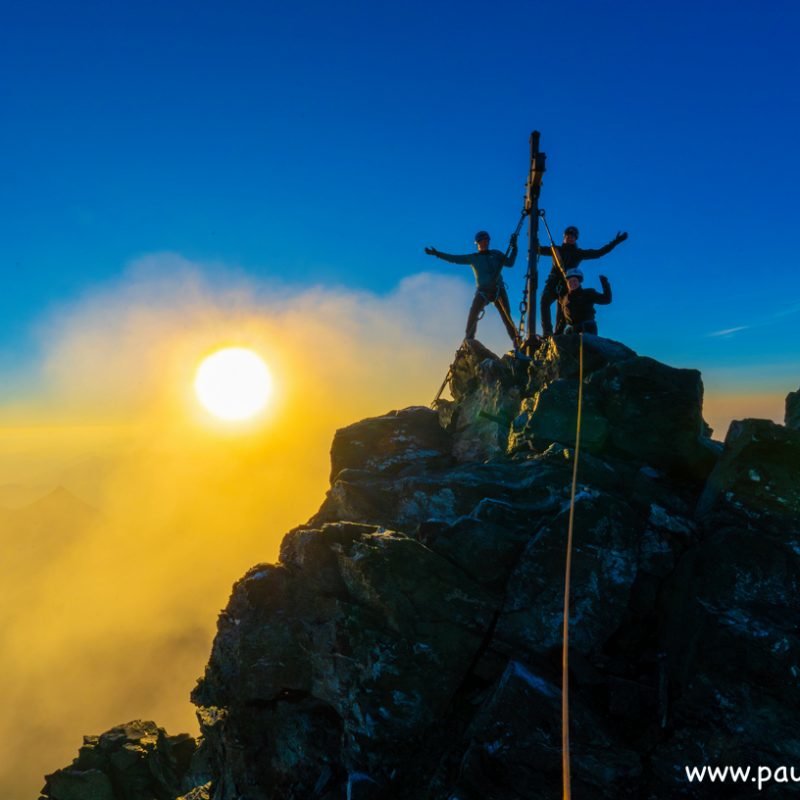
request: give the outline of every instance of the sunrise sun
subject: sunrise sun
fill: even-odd
[[[198,367],[194,382],[197,398],[205,409],[218,418],[228,421],[240,421],[252,418],[265,408],[272,390],[272,380],[266,364],[256,352],[244,348],[232,347],[219,350],[205,358]]]

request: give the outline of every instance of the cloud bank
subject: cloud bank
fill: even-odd
[[[1,407],[0,498],[63,486],[100,512],[75,522],[69,509],[25,519],[0,514],[2,545],[15,556],[0,563],[0,579],[9,602],[0,614],[0,680],[11,698],[0,721],[0,794],[16,798],[39,790],[43,773],[69,763],[85,735],[137,717],[153,718],[173,732],[196,729],[188,694],[206,663],[218,611],[226,604],[231,584],[253,564],[275,560],[282,535],[316,511],[328,484],[330,442],[336,429],[367,416],[430,402],[462,337],[472,289],[464,277],[426,273],[410,276],[386,296],[347,289],[260,281],[220,265],[198,265],[170,253],[139,259],[122,278],[52,312],[38,327],[42,356],[35,370],[35,390],[12,407]],[[276,386],[270,412],[258,422],[232,429],[210,419],[192,395],[193,372],[204,355],[228,345],[253,347],[267,360]],[[505,332],[491,307],[479,327],[480,339],[498,353],[507,349]],[[766,406],[770,397],[750,396],[748,410]],[[720,414],[736,415],[736,408],[720,407]]]
[[[24,401],[25,418],[13,425],[23,406],[0,410],[15,446],[0,451],[0,484],[29,483],[46,488],[61,484],[100,511],[60,540],[57,522],[30,523],[23,533],[7,523],[2,545],[19,553],[14,570],[0,576],[11,600],[0,635],[0,680],[12,697],[0,724],[4,747],[0,757],[0,788],[5,796],[23,796],[39,789],[44,772],[67,764],[86,735],[136,717],[153,718],[173,732],[195,728],[188,694],[207,660],[217,614],[226,602],[231,584],[252,564],[275,559],[282,534],[315,512],[327,488],[330,440],[337,427],[402,406],[429,403],[461,338],[472,290],[462,278],[429,274],[412,275],[384,297],[361,291],[260,282],[216,265],[195,265],[175,255],[163,254],[140,259],[117,283],[101,287],[51,314],[38,328],[43,353],[35,392]],[[214,349],[233,344],[256,348],[270,365],[276,387],[274,404],[264,420],[233,430],[211,420],[194,399],[190,385],[199,360]],[[490,310],[481,325],[481,338],[499,349],[505,348],[503,329]]]

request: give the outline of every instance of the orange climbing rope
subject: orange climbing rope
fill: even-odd
[[[576,432],[569,517],[566,562],[563,625],[562,665],[562,774],[563,800],[571,800],[571,791],[569,724],[569,703],[568,684],[569,680],[568,663],[570,590],[574,516],[581,428],[583,371],[583,334],[579,333],[579,377]]]

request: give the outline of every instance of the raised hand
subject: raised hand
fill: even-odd
[[[425,247],[425,253],[429,255],[437,255],[438,251],[433,247]]]

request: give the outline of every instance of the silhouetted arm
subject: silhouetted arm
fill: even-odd
[[[518,247],[515,241],[512,245],[510,254],[508,258],[504,258],[504,266],[509,267],[513,267],[515,263],[517,257],[518,251]]]
[[[597,259],[607,254],[622,242],[626,240],[629,235],[625,232],[619,232],[616,237],[607,244],[599,249],[580,249],[579,252],[581,259]]]
[[[594,290],[590,290],[593,292],[593,301],[597,304],[610,304],[612,300],[612,296],[611,287],[607,277],[602,275],[599,277],[603,288],[603,294],[599,293]]]
[[[435,256],[450,263],[461,264],[470,264],[473,259],[473,254],[463,255],[455,255],[446,253],[439,251],[434,248],[426,248],[425,251],[427,254]]]

